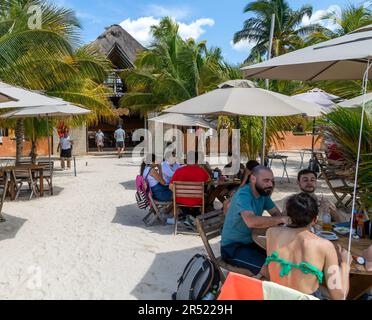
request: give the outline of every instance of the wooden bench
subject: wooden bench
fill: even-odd
[[[201,237],[209,257],[214,263],[218,267],[222,283],[226,278],[222,270],[223,269],[230,271],[248,276],[253,276],[252,272],[247,269],[234,266],[226,262],[220,257],[216,257],[209,242],[210,240],[215,238],[221,235],[222,230],[224,222],[224,215],[222,210],[216,210],[197,217],[195,221],[200,237]]]

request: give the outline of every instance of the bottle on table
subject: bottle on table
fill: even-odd
[[[327,204],[322,195],[322,198],[320,202],[320,213],[321,221],[320,221],[322,228],[323,231],[332,231],[332,220],[329,207],[328,208]]]
[[[331,216],[329,210],[324,210],[322,214],[322,227],[323,231],[332,231],[332,225]]]
[[[363,213],[360,213],[357,215],[358,217],[356,232],[357,234],[360,238],[364,238],[365,234],[364,223],[364,217]]]

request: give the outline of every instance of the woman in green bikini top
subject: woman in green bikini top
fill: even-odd
[[[312,197],[305,193],[301,193],[291,197],[287,202],[287,213],[291,220],[291,225],[284,227],[280,227],[270,228],[267,232],[267,258],[266,263],[270,280],[277,283],[291,288],[307,294],[313,294],[318,291],[321,286],[327,289],[329,298],[334,299],[343,299],[349,288],[349,275],[347,265],[347,251],[338,247],[337,252],[335,247],[330,241],[320,238],[311,232],[311,227],[317,223],[318,207],[316,202]],[[340,257],[340,264],[338,256]]]

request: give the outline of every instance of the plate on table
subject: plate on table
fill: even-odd
[[[342,235],[347,235],[349,232],[349,228],[345,227],[334,227],[333,230],[338,233]]]
[[[316,233],[316,235],[323,238],[331,241],[336,240],[338,240],[338,236],[334,233],[329,231],[320,231]]]

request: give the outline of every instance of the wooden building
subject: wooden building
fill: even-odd
[[[123,70],[133,68],[137,53],[146,49],[119,25],[113,25],[105,29],[104,33],[99,36],[92,44],[98,47],[103,54],[105,54],[115,67],[115,71],[108,78],[105,83],[108,86],[113,90],[113,95],[109,97],[115,109],[119,107],[119,102],[127,90],[119,75]],[[140,128],[144,128],[144,120],[141,116],[134,114],[125,114],[125,112],[119,112],[120,118],[117,123],[110,123],[106,121],[101,121],[98,125],[87,127],[87,151],[96,151],[95,138],[95,134],[100,128],[105,135],[105,141],[104,149],[112,151],[115,147],[114,132],[118,124],[122,124],[127,134],[125,143],[128,148],[135,146],[131,138],[134,131]]]

